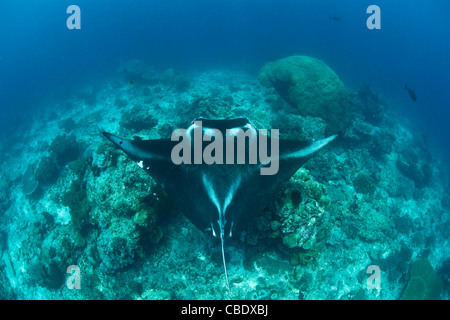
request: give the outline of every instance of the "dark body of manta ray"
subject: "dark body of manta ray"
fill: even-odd
[[[127,140],[103,131],[104,136],[111,141],[154,178],[156,182],[162,185],[175,204],[193,224],[203,231],[210,232],[213,236],[221,238],[222,254],[227,284],[228,280],[223,250],[224,239],[245,230],[251,219],[264,209],[284,183],[308,160],[311,155],[333,140],[336,134],[321,140],[310,142],[278,139],[278,151],[269,142],[267,153],[271,153],[272,159],[278,162],[279,168],[275,174],[261,174],[261,169],[269,165],[266,160],[263,164],[259,158],[255,163],[251,164],[249,160],[251,151],[259,153],[260,146],[257,142],[257,149],[250,150],[250,138],[244,141],[244,149],[247,153],[247,162],[239,164],[235,161],[231,164],[206,163],[194,164],[194,162],[174,164],[172,152],[179,142],[168,139],[144,140]],[[192,151],[191,156],[194,161],[195,144],[200,142],[194,138],[200,120],[202,139],[202,151],[209,147],[205,141],[215,141],[207,136],[213,133],[221,133],[223,137],[230,137],[244,130],[250,133],[248,137],[254,137],[256,142],[262,139],[256,134],[258,129],[246,118],[242,117],[233,119],[213,120],[202,118],[195,119],[185,131]],[[229,152],[223,143],[223,153]],[[237,161],[237,151],[233,155]]]

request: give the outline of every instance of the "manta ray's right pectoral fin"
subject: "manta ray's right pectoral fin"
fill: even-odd
[[[293,141],[285,140],[284,146],[285,148],[280,155],[280,159],[291,159],[308,157],[310,156],[324,147],[338,136],[338,134],[334,134],[326,138],[314,141],[308,143],[299,141]]]

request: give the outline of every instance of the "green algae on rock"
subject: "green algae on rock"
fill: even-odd
[[[434,300],[439,299],[442,289],[442,280],[439,275],[435,272],[428,259],[422,258],[413,262],[411,266],[410,273],[410,278],[407,286],[403,294],[402,299],[405,300]]]
[[[324,240],[323,236],[329,214],[326,210],[330,202],[325,187],[313,179],[308,170],[302,168],[291,178],[290,187],[278,199],[279,208],[277,213],[278,218],[270,223],[273,237],[281,237],[284,245],[291,249],[298,248],[308,249],[319,247]]]
[[[344,129],[349,121],[349,106],[347,92],[343,84],[334,71],[323,62],[315,58],[304,56],[292,56],[267,63],[261,68],[259,74],[259,79],[262,85],[266,87],[273,87],[279,95],[295,108],[302,115],[310,115],[323,118],[331,131],[340,131]]]

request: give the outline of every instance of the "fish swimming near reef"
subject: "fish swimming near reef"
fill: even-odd
[[[103,135],[117,147],[123,151],[156,181],[163,186],[173,202],[196,227],[220,239],[223,264],[229,295],[231,296],[224,251],[224,240],[245,231],[252,219],[266,207],[283,185],[313,154],[335,139],[337,135],[314,141],[303,141],[279,139],[279,132],[272,129],[270,136],[266,130],[259,130],[245,117],[230,119],[212,120],[201,117],[193,120],[188,128],[175,130],[171,139],[141,140],[128,140],[103,131]]]
[[[341,21],[340,17],[336,16],[329,16],[329,19],[334,21],[339,22]]]
[[[407,91],[409,95],[413,101],[417,101],[417,97],[415,92],[414,90],[410,88],[405,84],[405,85],[404,89],[407,90]]]

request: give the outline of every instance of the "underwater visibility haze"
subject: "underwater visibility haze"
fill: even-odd
[[[298,300],[373,300],[450,299],[450,196],[449,192],[450,126],[450,45],[447,1],[350,1],[238,0],[64,1],[21,1],[3,1],[0,8],[0,299],[86,299],[199,300],[203,299]],[[185,161],[195,160],[199,149],[202,163],[175,163],[174,155]],[[227,143],[231,136],[237,148],[230,158]],[[239,159],[239,150],[247,153],[240,164],[227,163]],[[261,174],[273,164],[273,173]],[[252,152],[259,157],[252,164]],[[238,135],[247,132],[247,141]],[[202,139],[203,149],[195,148]]]

